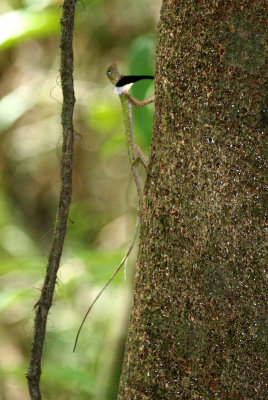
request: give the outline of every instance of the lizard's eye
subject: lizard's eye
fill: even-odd
[[[110,75],[111,73],[110,69],[109,71],[108,69],[107,74]]]

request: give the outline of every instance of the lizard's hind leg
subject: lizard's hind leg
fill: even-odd
[[[135,145],[135,149],[136,157],[133,163],[133,165],[138,165],[136,164],[141,163],[145,169],[146,170],[147,170],[148,164],[148,159],[144,154],[140,148],[136,143]]]

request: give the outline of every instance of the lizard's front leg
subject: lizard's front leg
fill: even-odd
[[[149,104],[155,101],[155,96],[153,95],[149,97],[144,100],[141,101],[132,96],[126,91],[124,91],[124,95],[132,105],[133,105],[137,108],[140,108]]]

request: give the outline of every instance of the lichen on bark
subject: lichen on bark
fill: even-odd
[[[118,400],[203,399],[262,400],[266,394],[264,377],[265,363],[265,248],[264,244],[266,221],[265,205],[266,165],[264,136],[265,118],[265,34],[267,23],[267,13],[264,1],[214,1],[169,0],[163,2],[160,21],[156,68],[156,105],[150,162],[145,190],[145,202],[142,220],[140,244],[131,317]]]

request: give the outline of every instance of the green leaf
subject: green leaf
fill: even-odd
[[[39,38],[49,36],[59,29],[59,16],[56,9],[49,8],[38,12],[29,10],[30,9],[22,10],[22,9],[13,11],[0,16],[0,50],[6,49],[11,47],[23,39],[32,38]]]
[[[137,38],[132,44],[130,50],[129,59],[130,73],[133,75],[154,75],[154,68],[153,64],[155,56],[155,41],[151,35],[145,35]],[[140,133],[140,143],[148,150],[150,146],[153,120],[153,106],[147,106],[137,110],[134,109],[134,122],[136,127]],[[152,81],[148,80],[143,80],[145,81],[138,82],[134,85],[132,90],[133,96],[141,100],[154,93]],[[150,93],[148,93],[148,89],[150,86]]]

